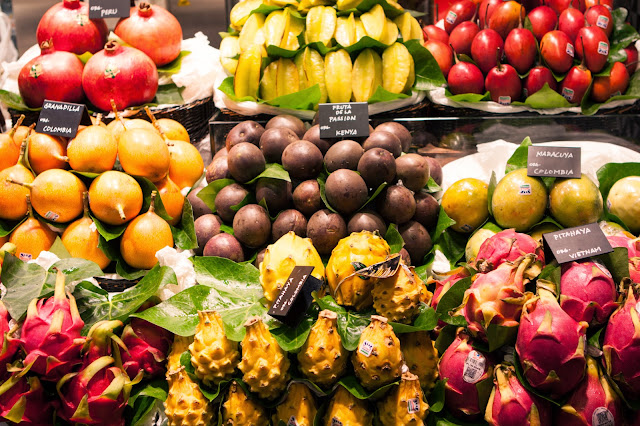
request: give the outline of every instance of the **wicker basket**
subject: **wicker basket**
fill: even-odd
[[[166,107],[161,108],[155,107],[150,108],[157,119],[164,118],[169,118],[180,122],[187,130],[193,143],[201,140],[208,133],[208,121],[214,113],[215,109],[212,96],[186,104]],[[21,114],[26,115],[22,125],[28,126],[37,121],[40,113],[39,111],[20,111],[9,108],[9,112],[14,123]],[[125,114],[126,118],[139,118],[149,121],[147,114],[143,109],[135,111],[127,111]],[[113,118],[105,118],[103,121],[107,123],[113,120]]]

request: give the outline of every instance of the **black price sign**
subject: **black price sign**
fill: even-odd
[[[72,138],[76,135],[79,124],[91,125],[92,123],[84,104],[67,103],[55,101],[45,100],[35,129],[39,133],[43,133],[55,136],[59,136],[68,138]]]
[[[527,176],[569,178],[581,178],[581,148],[563,147],[529,146],[528,151]]]
[[[600,255],[606,253],[612,252],[613,248],[597,223],[585,225],[543,234],[547,256],[550,252],[560,264]]]
[[[294,327],[298,325],[302,319],[305,313],[313,301],[312,292],[321,289],[322,281],[312,276],[313,266],[295,266],[279,294],[268,312],[269,315],[290,326]]]
[[[341,103],[319,104],[318,115],[319,113],[320,138],[344,138],[365,137],[369,135],[369,120],[368,103],[364,102],[358,102],[354,103]]]
[[[130,17],[130,12],[131,0],[90,0],[89,5],[89,18],[94,19],[113,18],[117,17],[122,18]]]

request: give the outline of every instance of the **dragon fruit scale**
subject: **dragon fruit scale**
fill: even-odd
[[[356,350],[352,355],[352,362],[356,376],[364,387],[369,390],[375,389],[390,383],[401,377],[402,366],[404,362],[399,340],[385,317],[372,315],[370,324],[363,330]]]
[[[269,417],[263,407],[248,397],[241,386],[234,380],[230,386],[227,398],[222,407],[222,424],[232,426],[238,425],[267,426],[269,423]]]
[[[612,247],[622,247],[627,248],[629,261],[629,271],[631,280],[636,283],[640,283],[640,238],[633,239],[621,233],[611,236],[606,236]]]
[[[263,288],[265,298],[270,304],[274,302],[295,266],[313,266],[312,276],[324,281],[325,275],[325,270],[324,265],[320,256],[309,238],[303,238],[298,236],[292,231],[279,238],[274,244],[269,245],[266,249],[263,260],[260,264],[259,268],[260,272],[259,279],[260,283]]]
[[[615,301],[617,297],[616,286],[610,273],[603,265],[592,261],[582,261],[563,264],[560,287],[560,307],[576,321],[584,321],[588,323],[599,324],[605,323],[610,315],[618,306]]]
[[[57,381],[72,370],[77,365],[81,363],[80,353],[85,340],[80,334],[84,324],[78,311],[74,297],[65,293],[65,275],[59,270],[56,279],[54,296],[47,299],[32,300],[28,308],[25,320],[22,327],[20,343],[26,354],[24,365],[32,364],[31,371],[40,375],[43,380],[52,381]]]
[[[361,269],[386,260],[390,253],[390,248],[386,241],[376,233],[361,231],[350,235],[340,240],[332,252],[326,268],[326,277],[331,293],[338,304],[355,308],[358,312],[373,305],[372,290],[377,278],[361,277],[354,272]]]
[[[168,396],[164,403],[165,411],[168,421],[168,426],[208,426],[214,424],[214,411],[209,402],[202,393],[198,384],[190,378],[184,367],[180,367],[177,369],[168,371],[167,375],[169,383],[169,389]]]
[[[232,376],[236,368],[240,358],[240,354],[238,350],[238,343],[231,341],[226,337],[221,317],[217,311],[198,311],[199,321],[193,343],[189,347],[192,356],[190,361],[195,369],[195,375],[208,385],[216,384]]]
[[[336,391],[331,399],[324,418],[323,426],[335,426],[339,425],[346,426],[371,426],[373,423],[373,412],[369,407],[367,401],[358,399],[342,386],[338,386]]]
[[[0,372],[0,376],[2,376],[1,372],[5,371],[3,366],[10,363],[19,346],[19,341],[11,336],[12,331],[10,328],[10,315],[4,304],[0,300],[0,340],[2,343],[0,349]]]
[[[524,305],[519,327],[515,346],[524,372],[524,376],[533,387],[540,391],[549,393],[552,398],[559,398],[575,388],[584,375],[586,364],[585,355],[586,337],[585,332],[588,326],[586,322],[577,322],[561,309],[554,293],[539,280],[538,285],[538,296],[532,299]]]
[[[438,364],[439,375],[442,380],[447,379],[445,386],[445,405],[454,416],[464,418],[468,416],[472,419],[479,419],[487,404],[495,364],[491,357],[473,348],[471,338],[464,329],[460,328],[454,341],[444,352]]]
[[[622,306],[612,314],[606,328],[603,343],[603,360],[608,374],[619,386],[623,392],[633,398],[640,398],[640,348],[640,300],[638,296],[638,286],[632,284],[627,291],[627,296]]]
[[[465,291],[461,310],[468,324],[469,331],[476,337],[486,339],[486,331],[490,324],[506,327],[518,327],[522,307],[533,295],[528,292],[524,292],[525,278],[526,272],[534,261],[535,254],[528,254],[513,262],[508,261],[502,264],[496,269],[484,274],[475,274],[471,287]]]
[[[342,346],[341,338],[337,330],[337,314],[329,310],[324,310],[319,313],[317,321],[312,328],[306,341],[297,355],[301,371],[307,378],[317,385],[327,387],[331,386],[346,372],[349,352]]]
[[[423,282],[418,275],[414,273],[412,268],[401,262],[400,266],[394,275],[390,277],[376,280],[371,293],[373,297],[373,304],[374,308],[379,315],[386,317],[391,321],[409,324],[418,315],[421,301],[422,293],[427,291]]]
[[[541,245],[537,241],[527,234],[517,232],[513,229],[506,229],[486,239],[480,247],[475,260],[472,264],[479,272],[485,273],[495,269],[503,263],[507,261],[512,262],[523,256],[531,253],[536,255],[536,262],[540,262],[536,270],[538,274],[544,263],[544,252]],[[528,277],[533,279],[533,276]]]
[[[598,426],[603,425],[623,425],[623,414],[621,401],[609,383],[597,362],[594,358],[587,356],[587,370],[586,377],[571,395],[568,401],[557,413],[555,417],[556,424],[569,426],[580,425]]]
[[[428,412],[429,405],[426,400],[417,376],[409,372],[403,374],[399,385],[392,390],[378,405],[378,411],[381,423],[386,426],[424,425]]]
[[[273,418],[273,424],[278,425],[279,421],[283,421],[286,425],[299,426],[313,426],[317,411],[315,400],[308,386],[302,383],[297,382],[291,384],[287,390],[286,397],[276,408]]]
[[[172,342],[172,333],[156,325],[139,318],[132,318],[130,323],[124,329],[122,333],[121,338],[127,349],[126,351],[121,351],[123,366],[130,378],[136,377],[141,369],[146,377],[151,378],[163,376],[165,370],[164,364],[166,360],[168,352]]]
[[[427,331],[417,331],[416,332],[404,333],[400,335],[401,349],[406,364],[410,372],[416,375],[419,379],[421,385],[424,389],[429,390],[435,386],[435,382],[438,376],[438,370],[437,366],[438,360],[438,352],[433,343]]]
[[[485,419],[490,425],[497,426],[517,425],[526,426],[551,425],[551,408],[548,402],[530,393],[520,382],[517,377],[513,366],[501,364],[496,367],[494,373],[494,386],[486,408]],[[566,423],[557,423],[564,425]]]
[[[287,355],[280,347],[275,339],[259,317],[252,317],[245,324],[246,334],[242,342],[242,359],[238,367],[243,373],[243,380],[249,387],[251,391],[256,393],[262,398],[274,400],[286,387],[289,376],[288,372],[290,364]]]
[[[28,367],[15,372],[5,381],[0,386],[0,416],[5,419],[15,424],[24,425],[49,425],[53,424],[54,416],[54,405],[50,399],[44,395],[44,391],[42,385],[37,377],[25,377],[30,368]]]

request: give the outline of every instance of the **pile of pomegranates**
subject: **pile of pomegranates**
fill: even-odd
[[[151,102],[155,97],[158,86],[158,67],[170,63],[180,55],[183,32],[178,21],[171,13],[159,6],[142,2],[130,10],[130,16],[119,20],[114,30],[120,38],[132,47],[121,45],[114,41],[107,41],[108,29],[104,19],[89,19],[89,4],[78,0],[63,0],[50,8],[42,17],[37,28],[37,37],[42,54],[28,62],[21,70],[18,81],[20,94],[28,107],[35,108],[41,107],[45,99],[66,102],[82,103],[87,99],[97,110],[110,111],[112,99],[119,110]],[[84,66],[77,55],[92,54]]]
[[[431,24],[424,27],[425,47],[432,53],[447,81],[449,91],[454,95],[471,93],[483,95],[488,90],[492,101],[505,105],[524,100],[546,86],[562,95],[570,104],[580,104],[590,87],[590,98],[596,102],[604,102],[614,96],[624,94],[638,62],[638,52],[633,43],[625,47],[626,61],[614,62],[609,57],[614,24],[612,13],[612,0],[532,0],[523,2],[495,0],[483,0],[479,5],[470,0],[459,0],[451,5],[444,16],[444,29]]]

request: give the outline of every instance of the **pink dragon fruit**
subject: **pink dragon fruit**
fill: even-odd
[[[611,236],[606,236],[612,247],[623,247],[628,249],[629,265],[630,279],[636,283],[640,283],[640,238],[632,239],[621,233]]]
[[[544,264],[544,252],[542,247],[537,241],[527,234],[519,233],[512,229],[507,229],[496,234],[484,241],[480,247],[476,258],[472,265],[480,272],[485,273],[495,269],[507,261],[512,262],[523,256],[531,253],[536,255],[536,261],[540,261],[540,266],[537,273]]]
[[[538,280],[538,296],[528,302],[524,305],[516,342],[516,350],[523,368],[525,377],[532,386],[540,391],[550,393],[552,398],[558,398],[572,390],[583,378],[586,365],[585,354],[586,337],[585,332],[588,324],[584,322],[577,322],[561,309],[554,293],[548,288],[544,288],[545,284],[553,288],[553,284]]]
[[[520,382],[517,377],[513,366],[503,364],[496,366],[494,374],[494,385],[485,414],[485,420],[490,424],[496,426],[518,425],[528,426],[551,425],[551,409],[548,402],[530,393]]]
[[[122,340],[128,349],[122,352],[122,356],[123,366],[129,377],[136,377],[141,369],[147,377],[156,377],[164,375],[165,368],[164,363],[173,340],[173,335],[168,331],[144,320],[137,318],[132,318],[130,324],[126,326],[122,334]]]
[[[464,329],[460,328],[454,341],[443,354],[438,364],[439,373],[442,380],[448,379],[445,386],[445,404],[452,414],[458,417],[469,417],[469,419],[479,418],[481,414],[485,409],[489,395],[489,388],[492,378],[495,363],[488,355],[473,349],[471,339]]]
[[[599,324],[605,323],[610,315],[618,306],[615,301],[617,297],[616,287],[610,272],[601,264],[591,261],[582,261],[563,264],[560,287],[560,307],[576,321],[584,321],[588,323]]]
[[[45,425],[52,425],[54,420],[54,406],[50,398],[45,397],[41,383],[37,377],[24,377],[29,370],[29,366],[25,368],[15,372],[3,383],[0,386],[0,416],[9,421],[15,424],[40,426]]]
[[[486,331],[490,324],[506,327],[518,327],[522,306],[534,296],[528,292],[524,292],[524,286],[526,282],[525,275],[526,271],[535,260],[535,254],[529,254],[513,262],[508,261],[502,264],[496,269],[487,273],[475,275],[473,284],[465,292],[461,310],[468,324],[469,331],[475,336],[486,340]]]
[[[587,360],[587,373],[585,378],[572,394],[567,402],[555,416],[556,424],[565,426],[582,425],[596,426],[603,425],[623,425],[623,412],[621,401],[602,372],[596,360],[588,355]]]
[[[633,285],[628,288],[628,293],[623,305],[610,317],[605,333],[603,344],[604,362],[607,372],[616,382],[620,386],[621,390],[633,398],[640,398],[640,350],[640,320],[639,316],[640,306],[640,300],[637,296],[638,287]]]
[[[0,351],[0,370],[2,373],[6,372],[5,367],[6,363],[10,363],[19,346],[18,340],[10,337],[10,327],[9,323],[10,317],[8,311],[2,301],[0,301],[0,338],[2,343]]]
[[[74,366],[81,363],[80,352],[85,340],[80,333],[85,323],[81,320],[73,295],[65,295],[65,275],[58,270],[55,286],[54,296],[48,299],[32,300],[28,308],[26,318],[22,328],[20,342],[26,354],[24,365],[34,364],[30,370],[41,375],[43,380],[56,381],[72,370]]]
[[[127,349],[123,342],[113,331],[123,326],[122,322],[118,320],[112,320],[110,321],[104,320],[96,323],[90,328],[84,345],[82,350],[84,367],[99,358],[105,356],[113,356],[119,359],[119,355],[115,355],[116,351],[119,354],[120,349]]]

